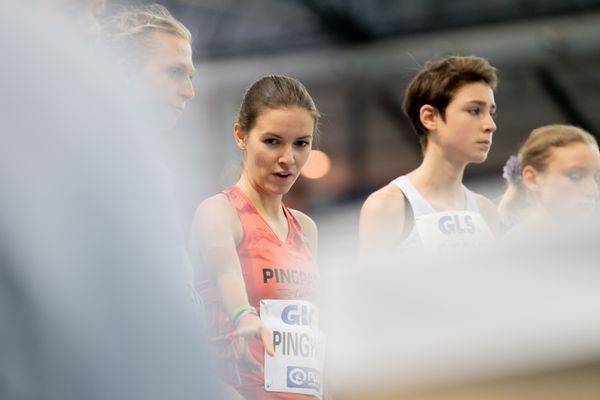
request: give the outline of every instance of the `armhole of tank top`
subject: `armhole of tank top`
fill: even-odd
[[[477,198],[474,192],[473,192],[465,186],[463,184],[463,189],[465,194],[466,202],[467,203],[465,208],[467,211],[471,211],[476,212],[482,215],[483,218],[483,214],[481,212]],[[487,219],[486,222],[487,224]]]
[[[288,221],[289,229],[294,228],[297,233],[303,234],[303,231],[302,226],[295,216],[294,217],[294,213],[284,204],[283,203],[284,214],[285,214]]]
[[[404,221],[401,236],[401,242],[404,242],[408,237],[414,226],[415,219],[413,209],[405,194],[404,197],[404,204],[405,208],[404,213]]]
[[[284,212],[288,221],[289,231],[287,239],[286,237],[286,242],[290,240],[295,236],[300,237],[304,241],[313,257],[315,257],[314,253],[306,238],[303,228],[301,224],[295,216],[293,212],[283,203]]]
[[[236,248],[237,248],[243,243],[246,235],[245,234],[244,224],[240,215],[240,213],[238,209],[234,203],[233,199],[230,198],[229,194],[225,191],[221,191],[220,194],[223,194],[226,200],[231,206],[235,212],[235,216],[236,215],[240,225],[241,231],[241,236],[239,242],[235,242],[235,238],[234,237],[234,241]]]

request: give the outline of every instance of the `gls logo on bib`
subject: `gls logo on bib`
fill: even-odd
[[[283,322],[289,325],[298,325],[309,326],[313,325],[313,321],[315,316],[316,309],[314,307],[310,307],[306,305],[291,304],[285,307],[282,312],[281,317]]]
[[[474,233],[476,229],[472,219],[472,215],[467,215],[461,216],[455,215],[451,216],[449,215],[443,217],[439,219],[438,225],[441,232],[445,234],[459,234],[468,233],[466,234]]]

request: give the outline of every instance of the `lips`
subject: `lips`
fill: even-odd
[[[483,147],[487,150],[489,150],[491,147],[491,141],[489,140],[480,140],[482,141],[477,141],[476,144],[481,147]]]
[[[275,180],[282,184],[290,184],[293,180],[295,175],[288,171],[279,171],[281,172],[272,173],[275,178]]]

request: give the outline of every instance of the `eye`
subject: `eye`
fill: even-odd
[[[273,138],[268,138],[263,140],[264,143],[270,145],[276,145],[280,142],[277,139]]]
[[[498,113],[497,110],[494,110],[490,112],[490,116],[494,119],[496,119],[498,117]]]
[[[186,74],[185,73],[182,68],[178,67],[169,67],[167,71],[168,75],[173,78],[180,78],[184,76]]]
[[[467,112],[472,115],[475,116],[479,115],[481,113],[481,109],[482,108],[478,107],[467,108]]]
[[[569,177],[568,178],[575,182],[581,181],[584,178],[585,174],[584,172],[580,171],[569,171],[565,174]]]
[[[300,140],[294,143],[296,144],[296,145],[304,148],[310,146],[310,142],[306,140]]]

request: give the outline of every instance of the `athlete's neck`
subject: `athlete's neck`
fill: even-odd
[[[407,175],[415,187],[424,197],[428,201],[437,209],[459,209],[465,207],[465,199],[462,185],[462,181],[466,165],[465,163],[453,162],[429,149],[427,150],[420,166]]]
[[[267,193],[254,185],[243,175],[236,184],[248,198],[257,210],[266,220],[273,221],[278,221],[285,220],[282,204],[282,195],[275,195]]]

